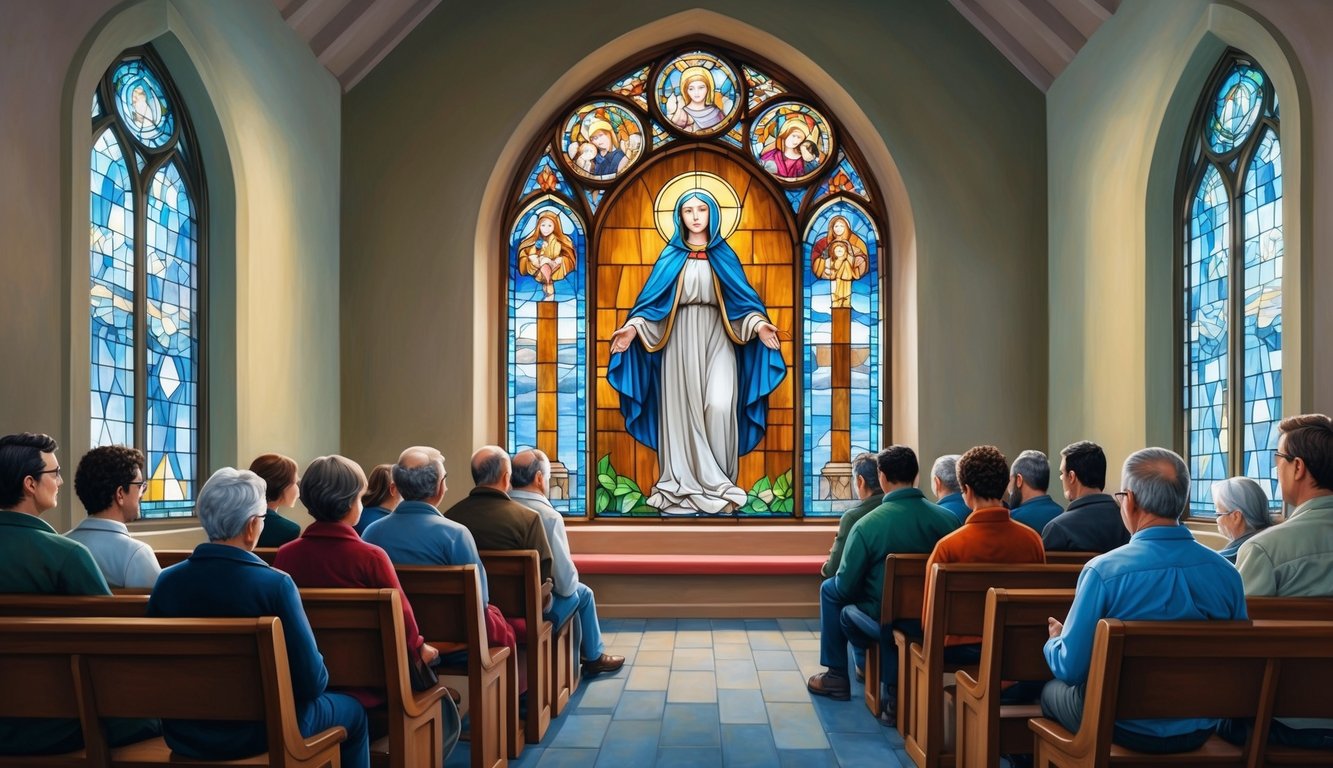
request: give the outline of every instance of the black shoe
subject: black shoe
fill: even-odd
[[[622,656],[614,656],[603,653],[600,657],[594,660],[583,662],[582,669],[582,677],[592,677],[605,672],[615,672],[622,668],[626,659]]]
[[[807,688],[811,694],[826,696],[835,700],[845,701],[850,700],[850,684],[846,677],[828,672],[812,675],[807,682]]]
[[[861,682],[865,682],[865,676],[864,669],[858,666],[854,666],[854,673],[857,681]]]

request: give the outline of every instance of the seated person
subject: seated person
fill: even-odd
[[[251,463],[249,470],[266,482],[266,505],[265,522],[261,537],[256,546],[266,548],[276,548],[299,537],[301,529],[297,523],[280,515],[277,509],[294,507],[299,496],[297,464],[292,458],[278,454],[262,454]]]
[[[971,513],[964,500],[957,480],[956,465],[960,455],[951,454],[937,458],[932,467],[931,478],[932,493],[936,496],[937,504],[954,514],[961,525]]]
[[[1080,729],[1096,624],[1100,619],[1186,621],[1247,619],[1245,597],[1238,573],[1222,556],[1197,542],[1179,521],[1188,504],[1190,481],[1187,466],[1177,454],[1164,448],[1146,448],[1127,457],[1122,472],[1122,492],[1115,494],[1126,529],[1132,533],[1129,543],[1090,560],[1080,574],[1073,602],[1065,622],[1049,618],[1050,637],[1043,650],[1055,679],[1047,682],[1041,693],[1041,711],[1071,732]],[[1111,741],[1135,751],[1162,754],[1195,750],[1207,741],[1217,725],[1216,719],[1117,720]]]
[[[46,434],[23,433],[0,437],[0,593],[59,595],[110,595],[110,590],[92,555],[82,544],[57,534],[40,516],[57,505],[59,489],[63,484],[61,469],[55,455],[58,446],[55,440]],[[39,718],[0,718],[0,755],[47,755],[73,751],[83,747],[82,727],[77,719]],[[109,744],[120,746],[153,737],[160,733],[157,720],[108,719],[103,722]]]
[[[1019,454],[1012,466],[1006,498],[1012,520],[1032,529],[1040,536],[1046,525],[1063,511],[1059,504],[1053,501],[1047,492],[1049,485],[1050,463],[1045,453],[1034,450],[1025,450]]]
[[[1233,477],[1213,483],[1211,490],[1217,514],[1216,522],[1219,532],[1227,538],[1230,543],[1218,553],[1235,564],[1240,547],[1260,531],[1269,527],[1271,523],[1269,515],[1269,499],[1258,483],[1246,477]]]
[[[369,477],[366,491],[362,498],[363,509],[360,519],[354,527],[358,535],[361,535],[370,524],[389,515],[403,499],[392,482],[393,464],[380,464],[373,469]]]
[[[253,472],[224,467],[213,474],[197,495],[196,512],[210,542],[197,545],[189,559],[163,570],[148,603],[148,616],[168,618],[228,618],[277,616],[282,623],[298,725],[303,736],[307,737],[337,725],[347,729],[347,739],[340,744],[341,764],[348,768],[369,768],[369,745],[366,713],[360,703],[350,696],[326,692],[328,674],[293,580],[284,572],[270,567],[252,552],[265,524],[265,482]],[[265,752],[268,746],[264,722],[169,720],[162,723],[166,741],[173,751],[195,759],[236,759]]]
[[[879,483],[876,456],[870,453],[861,453],[853,461],[852,469],[855,494],[860,501],[857,505],[843,512],[828,558],[821,568],[821,576],[826,579],[835,575],[840,564],[848,535],[855,524],[882,503],[884,494]],[[853,644],[855,672],[858,680],[864,680],[865,648]]]
[[[1046,551],[1107,552],[1129,541],[1129,535],[1121,521],[1120,511],[1112,497],[1104,492],[1107,461],[1101,446],[1088,441],[1080,441],[1067,446],[1061,453],[1062,458],[1059,470],[1065,498],[1069,501],[1068,507],[1048,523],[1042,531],[1043,544]]]
[[[65,535],[87,547],[111,588],[152,589],[161,570],[152,548],[145,542],[131,537],[126,524],[140,518],[140,503],[146,482],[143,476],[144,456],[138,449],[115,445],[95,448],[81,458],[75,474],[75,491],[89,516]]]
[[[479,550],[501,551],[508,550],[534,550],[538,553],[540,577],[543,582],[551,580],[552,560],[551,549],[539,515],[532,510],[512,500],[509,495],[512,466],[508,454],[499,446],[484,446],[473,453],[470,464],[474,487],[467,496],[456,503],[444,513],[445,518],[467,526]]]

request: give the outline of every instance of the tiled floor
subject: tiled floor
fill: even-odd
[[[824,668],[818,663],[818,620],[608,619],[602,623],[608,652],[626,656],[626,667],[618,673],[585,680],[566,711],[554,721],[541,745],[529,745],[513,766],[607,766],[617,768],[740,766],[797,766],[815,768],[822,766],[911,766],[896,730],[879,725],[862,704],[862,687],[854,682],[851,701],[843,702],[812,696],[805,690],[804,679]],[[467,743],[460,743],[446,764],[451,768],[467,768],[469,759]]]

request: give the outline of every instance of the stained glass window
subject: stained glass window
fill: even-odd
[[[201,171],[185,146],[191,129],[175,90],[151,47],[126,52],[107,72],[93,96],[90,219],[90,321],[91,445],[126,444],[145,452],[147,481],[141,507],[145,517],[190,516],[201,470],[202,428],[200,390],[202,359],[200,296],[202,212],[198,208]]]
[[[552,459],[552,503],[566,516],[597,518],[652,517],[816,518],[836,516],[856,503],[850,463],[857,453],[881,448],[885,408],[882,211],[872,193],[873,183],[852,162],[859,154],[802,83],[772,78],[770,67],[748,54],[711,46],[686,46],[651,59],[625,62],[618,79],[596,83],[550,124],[513,187],[502,250],[507,268],[505,423],[509,450],[541,449]],[[638,340],[617,347],[630,329]]]
[[[1184,444],[1192,479],[1190,513],[1201,516],[1216,515],[1210,487],[1217,481],[1237,474],[1256,480],[1268,494],[1272,510],[1281,507],[1273,461],[1282,413],[1282,184],[1279,124],[1273,90],[1261,68],[1246,56],[1232,50],[1223,58],[1202,97],[1187,153],[1185,208],[1183,215],[1183,368]]]

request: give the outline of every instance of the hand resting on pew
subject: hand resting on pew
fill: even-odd
[[[1049,637],[1054,638],[1061,635],[1063,628],[1063,623],[1053,617],[1048,617],[1048,629]]]

